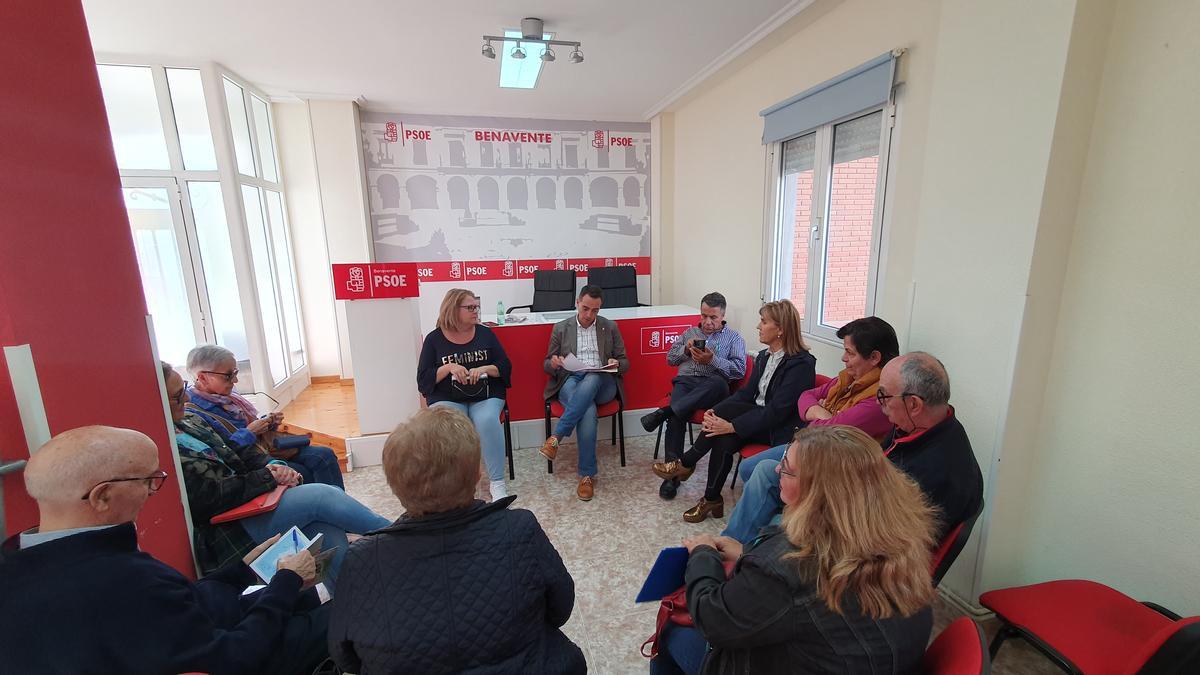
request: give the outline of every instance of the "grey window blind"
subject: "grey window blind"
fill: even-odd
[[[891,51],[760,112],[764,120],[763,144],[772,143],[796,136],[832,121],[887,101],[893,83],[895,59]]]

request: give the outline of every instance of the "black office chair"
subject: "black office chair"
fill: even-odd
[[[576,300],[575,294],[576,274],[574,270],[535,270],[534,275],[534,292],[532,304],[511,307],[506,310],[506,315],[518,309],[527,309],[532,312],[544,312],[570,310],[574,309]]]
[[[603,289],[603,308],[615,308],[643,306],[638,300],[636,269],[631,266],[617,266],[613,267],[600,267],[588,269],[588,284],[598,286]]]

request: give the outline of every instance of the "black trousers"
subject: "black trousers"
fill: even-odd
[[[671,393],[670,415],[665,422],[665,461],[679,459],[683,453],[684,435],[688,421],[697,410],[706,410],[721,401],[729,395],[729,383],[722,375],[716,374],[708,376],[677,376],[672,380],[673,386]]]
[[[327,635],[332,603],[327,603],[305,611],[299,609],[287,621],[277,649],[264,667],[263,672],[273,675],[290,675],[310,673],[329,656],[328,651]]]
[[[705,499],[713,501],[721,498],[722,487],[731,470],[735,455],[747,444],[756,442],[763,443],[770,442],[764,438],[743,438],[735,433],[712,436],[702,431],[691,448],[683,454],[682,461],[685,466],[693,467],[707,454],[711,451],[705,494]],[[727,399],[712,407],[715,415],[736,424],[736,418],[759,407],[753,403],[745,403]]]

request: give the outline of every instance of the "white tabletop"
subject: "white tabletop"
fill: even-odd
[[[600,314],[609,319],[617,321],[627,319],[639,319],[682,316],[699,316],[699,308],[683,305],[662,305],[660,306],[646,306],[619,308],[601,308]],[[575,309],[564,311],[533,313],[519,311],[506,315],[504,326],[514,326],[552,324],[575,315]],[[497,322],[496,314],[484,314],[479,318],[483,322]]]

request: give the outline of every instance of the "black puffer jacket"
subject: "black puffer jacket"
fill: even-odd
[[[421,518],[403,519],[354,543],[345,557],[329,631],[330,654],[342,669],[362,675],[386,673],[465,673],[484,675],[515,673],[586,673],[583,652],[558,629],[569,619],[574,603],[574,581],[531,511],[507,508],[515,495],[490,504],[477,501],[472,507]]]
[[[817,594],[812,572],[781,556],[795,549],[778,528],[770,528],[739,558],[733,575],[727,581],[719,552],[708,546],[696,547],[690,556],[685,575],[688,605],[696,627],[712,647],[701,670],[706,675],[751,673],[755,675],[830,673],[865,675],[899,675],[915,673],[932,629],[932,610],[927,607],[909,617],[874,619],[861,613],[853,593],[843,594],[840,614],[833,612]]]

